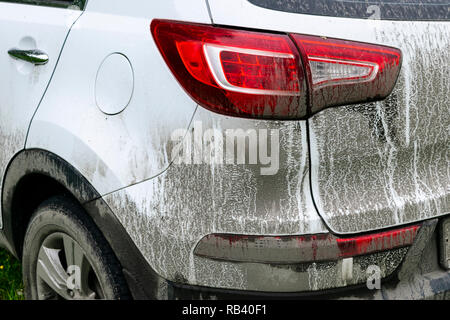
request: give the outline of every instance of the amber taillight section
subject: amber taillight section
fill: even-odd
[[[382,99],[390,95],[398,76],[401,63],[401,53],[398,49],[389,47],[351,41],[304,35],[292,34],[291,36],[301,51],[307,75],[310,94],[310,105],[311,113],[315,113],[327,107],[336,106]]]

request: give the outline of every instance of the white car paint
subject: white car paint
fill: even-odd
[[[159,2],[147,1],[134,1],[133,6],[128,2],[97,0],[89,2],[85,12],[72,29],[60,60],[60,66],[56,71],[47,93],[34,119],[27,142],[26,148],[41,148],[55,153],[70,163],[84,175],[96,189],[102,195],[156,176],[168,167],[171,157],[171,148],[167,149],[167,139],[174,130],[188,127],[197,106],[178,84],[164,62],[154,42],[150,32],[150,23],[154,17],[207,23],[211,23],[205,1],[171,1],[162,7]],[[116,116],[105,115],[97,106],[95,96],[96,76],[102,61],[112,53],[119,53],[127,57],[133,67],[135,82],[133,96],[126,109]],[[65,109],[63,113],[55,112],[56,107]]]
[[[24,148],[27,133],[33,115],[46,89],[58,60],[60,52],[70,28],[80,15],[81,11],[6,3],[0,2],[0,68],[1,72],[0,83],[0,143],[1,147],[0,158],[0,182],[2,182],[5,171],[13,156]],[[36,66],[29,63],[13,59],[8,55],[8,51],[14,48],[25,50],[36,49],[42,50],[49,55],[49,61],[46,65]],[[2,223],[0,218],[0,228]]]

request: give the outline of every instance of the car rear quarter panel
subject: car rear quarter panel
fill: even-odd
[[[423,21],[386,21],[380,20],[339,18],[298,14],[270,10],[255,6],[245,0],[226,2],[218,0],[209,0],[213,22],[218,24],[322,36],[393,46],[401,49],[403,56],[402,69],[393,92],[385,101],[332,108],[319,112],[308,120],[311,146],[311,181],[313,198],[320,214],[334,232],[343,234],[367,231],[417,221],[450,213],[450,148],[449,131],[450,125],[449,98],[450,24],[446,21],[427,22]]]

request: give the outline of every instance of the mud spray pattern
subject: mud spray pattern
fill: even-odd
[[[172,153],[173,157],[173,163],[177,165],[198,165],[202,164],[211,165],[230,165],[241,164],[260,165],[260,175],[273,175],[277,174],[279,170],[280,154],[280,134],[278,129],[249,129],[245,130],[240,128],[221,131],[217,129],[210,128],[206,128],[201,121],[195,121],[192,130],[182,129],[176,129],[171,135],[171,139],[175,146]]]

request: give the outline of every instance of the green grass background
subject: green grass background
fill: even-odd
[[[0,248],[0,300],[23,300],[23,288],[20,262],[11,255],[6,251]]]

